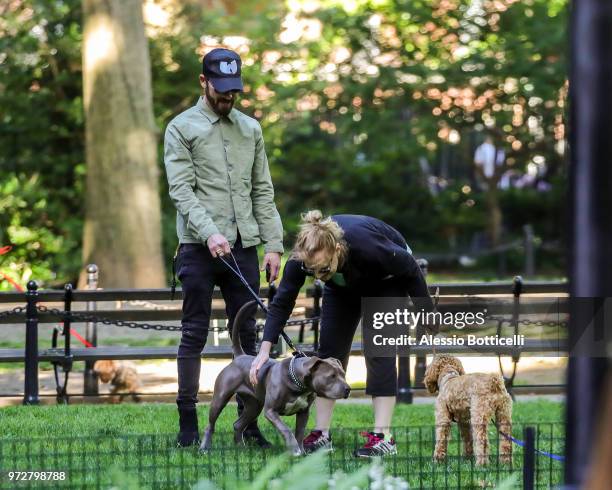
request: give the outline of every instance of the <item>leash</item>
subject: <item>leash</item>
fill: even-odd
[[[222,256],[218,255],[217,257],[237,276],[253,297],[260,308],[267,314],[269,310],[267,306],[263,302],[259,296],[250,286],[242,273],[232,252],[230,250],[230,255],[234,263],[235,268]],[[306,357],[305,353],[295,347],[289,336],[281,329],[281,335],[289,347],[293,351],[293,355],[297,357]],[[269,269],[266,269],[267,280],[269,281]]]
[[[17,283],[12,279],[4,274],[5,273],[0,272],[0,279],[4,279],[8,281],[18,292],[24,292],[24,288]],[[88,349],[94,346],[91,344],[81,336],[72,327],[70,330],[71,335],[75,337]],[[9,245],[9,246],[0,247],[0,255],[4,255],[11,251],[13,247]]]
[[[14,280],[3,272],[0,272],[0,280],[5,280],[12,285],[14,289],[20,292],[24,292],[24,288],[21,286]],[[10,245],[6,246],[0,247],[0,256],[6,254],[11,251],[13,247]]]
[[[564,462],[566,457],[560,455],[556,455],[556,454],[544,451],[534,448],[534,451],[539,454],[547,457],[557,461]],[[495,425],[499,433],[506,439],[523,448],[525,445],[524,441],[513,437],[513,436],[506,434],[499,429],[495,423]]]

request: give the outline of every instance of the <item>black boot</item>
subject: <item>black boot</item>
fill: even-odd
[[[243,440],[246,444],[253,443],[262,448],[269,448],[273,445],[264,437],[259,428],[256,419],[245,428],[243,435]],[[244,408],[244,404],[240,396],[241,395],[236,395],[237,406],[238,416],[240,416]]]
[[[178,447],[187,447],[197,445],[200,443],[199,437],[197,412],[195,407],[179,407],[179,432],[176,441]]]
[[[196,410],[197,396],[199,388],[199,380],[201,360],[198,356],[198,358],[177,358],[178,382],[178,390],[177,403],[179,415],[179,433],[177,437],[177,445],[180,447],[186,447],[198,444],[199,440],[197,414]]]
[[[259,428],[256,421],[249,424],[243,433],[243,439],[247,444],[251,442],[255,443],[258,447],[263,448],[269,448],[273,445],[264,437]]]

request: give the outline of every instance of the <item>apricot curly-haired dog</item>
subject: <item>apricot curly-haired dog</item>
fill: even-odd
[[[505,387],[501,375],[480,373],[465,374],[461,361],[455,357],[447,355],[436,355],[426,370],[424,380],[427,390],[433,394],[439,392],[436,402],[436,443],[433,457],[437,461],[445,460],[450,432],[451,421],[458,424],[466,457],[475,454],[477,465],[487,465],[489,460],[488,424],[494,417],[497,427],[505,434],[510,434],[512,427],[512,400]],[[511,463],[512,443],[500,434],[499,453],[502,463]]]
[[[119,403],[126,395],[131,395],[134,401],[138,402],[140,399],[136,394],[140,388],[140,383],[136,367],[131,363],[122,361],[108,360],[101,360],[95,362],[93,369],[100,380],[104,383],[109,383],[113,386],[110,391],[112,403]]]

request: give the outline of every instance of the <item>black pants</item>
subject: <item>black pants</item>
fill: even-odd
[[[243,305],[253,299],[246,287],[220,259],[213,258],[206,246],[198,244],[181,244],[177,259],[177,274],[182,284],[183,298],[182,334],[177,356],[178,378],[178,388],[177,405],[181,408],[196,407],[201,363],[201,354],[206,343],[209,327],[213,292],[215,285],[219,286],[225,302],[229,328],[231,332],[234,317]],[[242,273],[253,290],[259,294],[259,271],[256,247],[242,248],[239,238],[232,251]],[[242,346],[246,354],[256,355],[256,332],[254,314],[240,329],[240,337]],[[231,257],[226,257],[227,261],[234,266]]]
[[[346,287],[324,286],[321,316],[320,345],[318,355],[323,358],[334,357],[341,361],[346,370],[355,332],[360,320],[362,297],[404,297],[408,295],[418,302],[418,308],[422,307],[427,311],[431,311],[433,306],[424,277],[418,270],[417,276],[392,278],[369,285],[368,291],[357,291]],[[366,394],[372,396],[395,396],[397,392],[397,370],[395,357],[371,357],[365,356],[367,373],[366,386]]]

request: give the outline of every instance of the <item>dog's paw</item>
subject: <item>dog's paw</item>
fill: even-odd
[[[476,465],[479,466],[487,466],[489,463],[489,458],[487,457],[478,456],[476,459]]]
[[[291,449],[291,454],[293,457],[297,457],[304,456],[305,454],[305,453],[301,448],[297,447]]]
[[[433,455],[433,460],[436,462],[441,462],[445,460],[446,458],[446,453],[444,452],[435,452]]]

